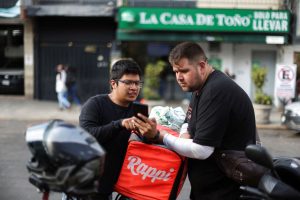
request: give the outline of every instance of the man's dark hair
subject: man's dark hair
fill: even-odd
[[[171,65],[176,64],[178,64],[179,60],[183,58],[187,58],[189,61],[190,62],[196,62],[200,60],[206,61],[207,59],[207,58],[201,46],[194,42],[184,42],[175,46],[171,51],[169,55],[169,61]]]
[[[110,78],[112,80],[122,79],[121,78],[122,76],[126,74],[132,74],[142,76],[142,73],[139,65],[134,61],[130,59],[122,59],[117,61],[113,64],[111,71]]]

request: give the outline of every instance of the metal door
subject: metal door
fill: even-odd
[[[115,38],[115,32],[116,26],[113,18],[82,18],[50,17],[48,18],[38,18],[35,29],[35,98],[46,100],[56,100],[55,83],[55,69],[57,64],[66,64],[76,69],[76,73],[79,97],[83,102],[90,97],[97,94],[109,92],[109,73],[110,55],[111,43]]]
[[[101,93],[107,93],[109,90],[109,54],[110,50],[107,46],[107,44],[75,43],[63,44],[65,43],[42,43],[40,46],[39,68],[37,73],[41,75],[38,82],[39,84],[39,92],[38,92],[40,99],[56,100],[55,85],[55,76],[56,72],[55,69],[57,64],[65,64],[76,69],[76,73],[78,90],[78,94],[81,100],[84,101],[91,96]]]
[[[272,95],[273,97],[274,89],[275,78],[276,58],[276,52],[274,51],[264,51],[260,50],[258,51],[253,51],[252,54],[252,64],[256,63],[257,64],[263,67],[266,67],[268,71],[267,74],[267,79],[264,86],[263,87],[263,91],[269,95]],[[254,86],[252,82],[252,94],[254,94]]]

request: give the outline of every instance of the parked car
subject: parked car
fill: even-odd
[[[283,125],[284,124],[289,128],[293,130],[299,131],[300,133],[300,103],[299,101],[297,102],[293,102],[289,104],[286,105],[284,109],[283,113],[281,117],[281,121]]]
[[[0,68],[0,94],[10,94],[23,95],[24,93],[24,73],[23,60],[15,59],[14,60],[8,61],[5,65]]]

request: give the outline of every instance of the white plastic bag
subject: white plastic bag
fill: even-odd
[[[155,118],[158,124],[169,127],[170,128],[178,132],[179,132],[181,127],[184,122],[186,116],[185,113],[181,107],[171,108],[173,107],[164,106],[166,107],[160,106],[156,106],[152,108],[150,113],[149,118]]]

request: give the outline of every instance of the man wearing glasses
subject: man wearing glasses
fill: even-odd
[[[90,98],[83,106],[79,118],[81,128],[82,127],[94,136],[97,140],[104,148],[107,154],[105,162],[104,174],[99,181],[99,193],[88,199],[97,200],[109,200],[113,191],[113,187],[117,180],[120,172],[125,155],[131,131],[134,127],[132,121],[133,112],[132,107],[132,102],[135,101],[138,96],[142,86],[141,75],[141,70],[138,64],[132,60],[127,59],[123,59],[116,62],[112,67],[110,81],[111,92],[108,94],[101,94]]]

